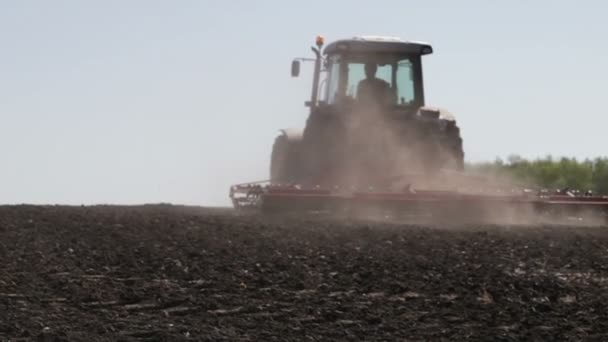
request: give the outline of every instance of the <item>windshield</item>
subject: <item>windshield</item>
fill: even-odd
[[[328,68],[327,100],[330,104],[339,102],[343,100],[359,100],[367,86],[380,87],[385,88],[390,97],[389,103],[396,105],[408,105],[416,101],[415,64],[411,57],[396,57],[370,58],[345,58],[338,55],[330,57]]]

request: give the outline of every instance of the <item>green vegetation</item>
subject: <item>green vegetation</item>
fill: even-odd
[[[574,158],[565,158],[555,159],[550,156],[545,158],[533,160],[527,160],[517,156],[511,156],[505,161],[498,159],[493,162],[467,164],[467,169],[474,172],[499,176],[506,176],[518,182],[526,184],[531,184],[545,188],[552,189],[562,189],[568,187],[572,189],[578,189],[582,191],[592,190],[596,193],[603,194],[608,194],[608,158],[597,158],[592,160],[588,159],[579,161]]]

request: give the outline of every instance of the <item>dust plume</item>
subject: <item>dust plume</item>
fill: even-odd
[[[485,196],[483,200],[464,201],[456,199],[442,203],[429,202],[422,205],[411,205],[409,211],[400,209],[396,216],[391,203],[374,206],[359,206],[354,213],[357,217],[367,219],[385,218],[406,220],[410,222],[419,220],[441,224],[468,224],[472,223],[522,225],[563,224],[573,226],[593,226],[605,224],[605,214],[589,211],[572,213],[556,210],[549,212],[539,209],[533,200],[541,189],[534,184],[519,182],[505,174],[493,173],[467,172],[458,169],[458,156],[450,144],[446,144],[440,126],[445,120],[428,120],[418,115],[407,119],[391,117],[376,107],[369,106],[355,109],[349,119],[344,121],[341,148],[334,151],[331,157],[339,166],[331,178],[331,183],[346,191],[403,192],[429,191],[454,193],[465,196]]]

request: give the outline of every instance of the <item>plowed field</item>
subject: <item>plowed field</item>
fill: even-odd
[[[134,207],[103,206],[87,207],[33,206],[0,206],[0,341],[256,341],[401,340],[405,341],[468,340],[514,341],[519,340],[608,340],[608,232],[605,228],[496,226],[430,227],[397,224],[287,218],[264,218],[253,215],[237,215],[229,210],[162,205]]]

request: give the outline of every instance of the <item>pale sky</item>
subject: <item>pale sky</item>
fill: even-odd
[[[606,156],[608,113],[605,108],[608,77],[608,3],[603,1],[402,1],[259,1],[41,0],[0,1],[0,127],[0,203],[125,204],[164,202],[203,205],[227,205],[229,184],[267,178],[271,146],[279,128],[303,126],[308,113],[302,102],[309,98],[312,66],[302,67],[303,78],[294,79],[288,74],[292,57],[311,57],[310,48],[317,33],[325,36],[327,41],[363,34],[386,35],[431,42],[436,52],[424,59],[426,103],[454,112],[462,129],[467,161],[484,161],[515,154],[531,158],[551,155],[583,158]]]

